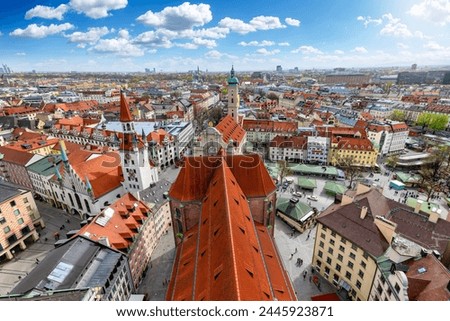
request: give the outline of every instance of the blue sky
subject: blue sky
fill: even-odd
[[[208,1],[104,0],[17,0],[13,1],[3,1],[0,19],[0,63],[6,63],[15,71],[115,71],[119,72],[142,71],[147,68],[163,71],[189,71],[199,66],[202,70],[219,71],[229,70],[231,63],[237,70],[274,70],[277,64],[285,69],[295,68],[376,67],[380,66],[437,65],[450,64],[450,0],[388,0],[366,1],[342,0],[286,0],[272,1],[264,0],[226,1],[220,0]]]

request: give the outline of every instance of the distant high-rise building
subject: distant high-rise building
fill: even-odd
[[[281,65],[277,65],[276,67],[276,71],[280,73],[283,71],[282,66]]]
[[[2,73],[9,74],[12,72],[10,68],[5,64],[3,64],[3,68],[0,69],[3,69]]]
[[[412,70],[417,70],[417,64],[412,64],[411,69]]]

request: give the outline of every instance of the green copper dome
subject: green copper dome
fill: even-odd
[[[230,72],[230,76],[227,81],[229,85],[234,85],[239,84],[239,81],[237,77],[235,77],[234,67],[232,65],[232,68]]]

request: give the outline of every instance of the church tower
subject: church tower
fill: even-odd
[[[238,78],[235,77],[234,67],[232,65],[232,68],[230,72],[230,76],[227,81],[228,81],[228,115],[230,115],[238,124],[238,111],[240,103],[239,92],[238,94],[239,86],[239,82]]]
[[[123,183],[125,190],[138,197],[138,192],[147,188],[158,181],[158,173],[156,168],[152,167],[149,162],[148,144],[144,133],[142,138],[136,134],[135,127],[125,95],[121,92],[120,101],[120,120],[122,127],[123,136],[121,140],[119,152],[120,153],[122,169],[124,179]]]

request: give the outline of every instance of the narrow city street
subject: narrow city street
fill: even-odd
[[[60,239],[64,239],[66,233],[72,230],[76,230],[80,228],[80,221],[79,217],[70,215],[62,210],[54,208],[45,202],[36,201],[37,206],[46,226],[44,229],[38,229],[40,236],[39,240],[29,245],[26,250],[15,252],[15,258],[10,261],[5,261],[0,263],[0,295],[5,295],[25,276],[54,248],[55,238],[55,233],[59,233]]]

